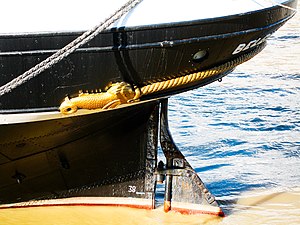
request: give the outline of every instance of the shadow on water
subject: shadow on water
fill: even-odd
[[[226,166],[230,166],[232,164],[216,164],[208,166],[207,166],[199,168],[197,168],[193,169],[197,172],[196,173],[207,171],[211,171],[212,170],[221,168]]]
[[[216,197],[229,197],[238,196],[240,193],[245,192],[251,190],[255,188],[263,188],[267,186],[260,183],[259,184],[253,183],[247,183],[241,182],[234,178],[232,179],[224,179],[217,181],[211,182],[206,183],[206,185]]]
[[[185,157],[198,157],[199,159],[206,160],[222,158],[230,157],[247,156],[252,156],[256,154],[256,149],[252,149],[248,147],[248,142],[242,140],[234,139],[220,139],[220,140],[197,146],[191,146],[182,148],[182,153],[183,153]],[[229,164],[225,163],[226,167],[233,164]],[[220,165],[224,166],[224,164],[222,164]]]
[[[247,210],[252,207],[255,206],[262,205],[262,204],[271,200],[281,195],[286,194],[283,192],[274,192],[276,193],[269,194],[262,198],[261,198],[246,206],[242,206],[244,207],[239,209],[240,210]]]
[[[247,204],[239,204],[239,200],[238,196],[237,198],[222,200],[218,200],[218,202],[223,211],[226,217],[227,216],[231,216],[237,213],[237,212],[241,213],[242,211],[246,211],[253,210],[253,207],[260,207],[265,204],[281,196],[281,197],[285,197],[283,196],[286,195],[286,192],[273,192],[275,193],[270,193],[266,195],[262,196],[251,202],[247,202]]]
[[[224,212],[227,216],[232,214],[234,212],[236,204],[238,200],[238,197],[243,193],[253,190],[254,189],[265,188],[269,185],[256,184],[254,183],[250,184],[237,181],[239,180],[233,179],[226,179],[228,180],[223,180],[207,183],[206,182],[206,186],[216,198],[220,206]]]
[[[299,35],[284,35],[282,36],[274,38],[277,40],[290,41],[292,39],[299,39],[300,37]]]

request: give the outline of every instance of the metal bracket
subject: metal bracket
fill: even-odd
[[[169,129],[168,120],[168,99],[163,99],[161,102],[160,125],[160,141],[161,147],[166,158],[166,163],[165,168],[158,168],[155,173],[160,176],[165,176],[165,184],[164,207],[164,211],[167,212],[171,210],[172,206],[172,202],[179,202],[203,205],[215,206],[218,207],[218,205],[214,197],[205,186],[200,178],[191,166],[187,161],[184,156],[180,151],[175,144],[173,140]]]

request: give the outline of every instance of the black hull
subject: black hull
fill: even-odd
[[[23,202],[35,199],[51,199],[77,197],[132,197],[149,199],[151,204],[154,194],[154,182],[153,173],[156,161],[157,131],[157,101],[150,103],[114,110],[69,118],[50,120],[13,125],[0,125],[0,133],[5,135],[1,135],[0,143],[0,205],[14,202]],[[134,191],[130,191],[130,186],[135,186]]]
[[[71,96],[77,94],[79,90],[87,90],[102,89],[110,82],[124,81],[139,87],[154,81],[161,80],[211,68],[233,59],[253,49],[276,30],[294,14],[292,10],[279,6],[274,7],[254,12],[219,18],[143,27],[120,28],[104,32],[53,67],[47,70],[37,77],[18,87],[11,92],[1,96],[0,109],[5,111],[10,109],[25,110],[43,108],[56,109],[67,94]],[[40,62],[76,38],[81,33],[50,33],[46,34],[0,35],[0,60],[1,70],[0,85],[3,85]],[[220,77],[213,77],[176,91],[176,93],[207,84],[216,80]],[[199,50],[204,50],[207,54],[199,60],[192,59]],[[295,7],[296,1],[289,1],[286,6]],[[243,44],[247,47],[240,51],[235,51]],[[161,96],[175,92],[169,93],[160,93]]]
[[[167,126],[167,102],[154,101],[136,104],[126,107],[59,119],[50,119],[27,123],[4,125],[0,125],[0,134],[7,134],[0,137],[0,209],[68,205],[81,205],[92,206],[96,205],[117,206],[122,206],[147,209],[153,209],[157,207],[156,200],[156,184],[158,175],[168,177],[166,181],[165,202],[172,202],[172,207],[165,207],[165,211],[171,210],[187,214],[202,213],[223,216],[222,211],[214,198],[180,152],[173,143]],[[174,165],[167,164],[164,168],[158,166],[157,157],[157,149],[159,137],[167,162],[174,161]],[[183,191],[182,185],[187,186]],[[158,131],[160,125],[160,136]]]

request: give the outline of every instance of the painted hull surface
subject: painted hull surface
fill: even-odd
[[[33,79],[19,86],[12,91],[1,96],[0,110],[29,110],[41,108],[56,109],[66,95],[77,95],[79,90],[87,90],[104,89],[108,84],[123,81],[141,87],[147,84],[213,68],[254,50],[263,44],[265,40],[295,13],[293,9],[298,1],[290,0],[278,5],[266,0],[256,1],[217,1],[222,6],[225,2],[232,5],[224,7],[220,10],[213,8],[210,3],[203,3],[204,1],[191,1],[191,4],[184,4],[187,9],[181,8],[186,17],[179,16],[180,20],[175,20],[176,15],[172,17],[168,14],[180,15],[179,10],[182,5],[175,3],[162,13],[159,6],[153,18],[153,10],[149,10],[152,16],[146,13],[153,1],[145,0],[109,28],[81,47],[75,52]],[[56,29],[47,26],[49,17],[43,16],[41,20],[45,26],[41,32],[42,27],[36,26],[30,21],[24,22],[21,27],[32,25],[33,30],[28,28],[26,33],[16,25],[11,25],[11,31],[4,28],[0,32],[0,61],[1,69],[0,86],[4,85],[53,54],[79,36],[83,32],[73,31],[66,30],[71,20],[57,24]],[[199,81],[170,91],[163,91],[159,96],[167,96],[201,86],[214,81],[230,72],[234,68],[229,68],[228,71]],[[196,9],[199,10],[212,11],[212,16],[198,12],[186,13]],[[97,23],[91,19],[90,24]],[[89,27],[80,27],[80,29],[88,29]],[[9,10],[10,3],[6,3]],[[146,98],[153,98],[149,94]],[[249,7],[247,12],[245,6]],[[92,1],[94,5],[97,1]]]
[[[152,208],[154,196],[155,181],[153,173],[157,154],[157,101],[144,104],[140,104],[115,110],[103,111],[85,115],[54,119],[49,119],[25,123],[1,125],[0,130],[1,135],[0,142],[0,204],[6,204],[20,202],[26,202],[30,200],[40,200],[59,199],[79,197],[121,197],[142,198],[148,200],[142,208]],[[74,202],[80,203],[78,199]],[[98,202],[94,199],[94,204]]]

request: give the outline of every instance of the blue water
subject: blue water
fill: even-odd
[[[269,41],[268,47],[254,59],[237,68],[234,72],[224,78],[222,82],[216,82],[201,88],[171,97],[169,101],[169,118],[170,128],[174,141],[209,189],[222,203],[223,210],[235,207],[229,202],[244,192],[252,190],[273,189],[285,191],[300,187],[300,57],[300,41],[299,28],[297,24],[300,20],[296,18],[293,22],[272,37]]]

